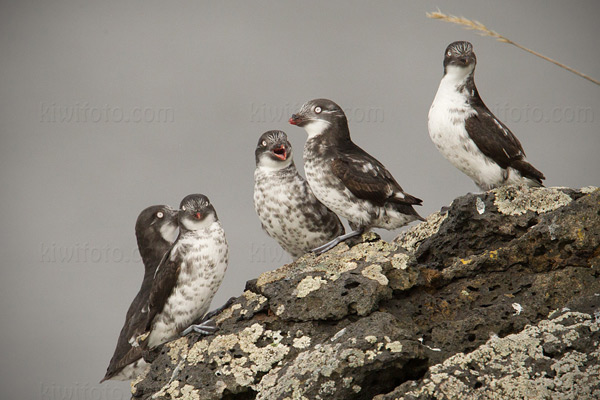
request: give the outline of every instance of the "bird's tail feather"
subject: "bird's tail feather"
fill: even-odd
[[[512,167],[520,172],[522,176],[530,179],[536,182],[542,187],[542,180],[546,179],[543,173],[535,168],[528,162],[524,160],[517,160],[512,163],[511,166]]]
[[[421,199],[411,195],[407,193],[397,193],[400,194],[389,199],[393,202],[397,204],[410,205],[422,205],[422,201]]]

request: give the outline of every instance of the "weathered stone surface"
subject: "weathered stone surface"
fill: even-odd
[[[344,243],[322,256],[308,255],[248,283],[246,292],[215,318],[220,330],[213,336],[200,338],[192,336],[171,342],[162,347],[148,374],[132,383],[133,398],[238,399],[359,399],[376,399],[526,398],[528,393],[542,393],[542,398],[594,398],[598,393],[598,318],[600,286],[600,190],[536,189],[510,187],[458,198],[442,213],[435,213],[390,243],[383,242],[374,234],[363,235],[362,242],[350,248]],[[566,306],[570,312],[560,312]]]
[[[562,314],[543,321],[534,326],[527,326],[522,332],[501,338],[495,336],[469,354],[459,353],[440,364],[432,366],[423,380],[406,382],[392,393],[376,396],[374,400],[406,399],[411,400],[440,399],[572,399],[600,399],[600,313],[594,316],[584,313],[566,311]],[[600,301],[595,299],[594,308],[600,307]]]
[[[365,237],[372,242],[359,244],[349,249],[344,245],[336,248],[320,257],[306,255],[294,263],[285,266],[277,270],[262,274],[258,279],[255,286],[257,292],[268,298],[271,310],[282,320],[306,321],[329,320],[339,320],[350,314],[362,316],[368,315],[376,309],[381,300],[391,298],[392,290],[388,285],[389,281],[387,275],[393,267],[390,256],[399,250],[398,246],[381,241],[377,235],[372,233]]]

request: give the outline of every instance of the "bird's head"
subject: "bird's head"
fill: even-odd
[[[135,230],[138,237],[142,236],[147,240],[155,240],[159,235],[164,240],[170,243],[173,243],[177,236],[178,224],[178,212],[167,205],[156,205],[148,207],[141,212],[138,217],[136,223]]]
[[[469,75],[475,69],[476,63],[476,57],[471,43],[466,41],[457,41],[448,45],[445,51],[444,62],[444,73],[446,74],[451,72]]]
[[[187,196],[181,201],[179,213],[179,221],[180,229],[190,231],[195,231],[207,228],[218,219],[214,208],[207,197],[201,194],[192,194]]]
[[[308,134],[309,138],[321,135],[327,131],[332,126],[338,126],[347,129],[347,120],[344,112],[341,107],[334,102],[327,99],[315,99],[305,103],[297,113],[293,114],[289,120],[289,123],[304,128]]]
[[[265,168],[278,170],[288,167],[293,163],[292,152],[292,147],[287,138],[286,132],[275,130],[264,132],[259,139],[255,152],[256,166]]]

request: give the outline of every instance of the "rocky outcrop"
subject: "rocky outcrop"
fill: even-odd
[[[445,399],[600,398],[599,365],[600,313],[600,190],[591,187],[580,190],[506,187],[481,194],[470,194],[457,199],[443,212],[435,213],[388,244],[372,233],[363,235],[361,242],[350,247],[343,243],[322,256],[306,255],[293,263],[263,274],[247,284],[246,291],[215,318],[220,330],[214,336],[181,338],[162,346],[149,372],[132,383],[133,398],[236,399]]]
[[[400,399],[573,399],[600,399],[600,350],[598,346],[600,339],[600,316],[597,311],[594,316],[584,313],[564,310],[553,314],[549,320],[544,320],[533,326],[529,325],[522,332],[501,338],[494,336],[486,343],[469,354],[460,353],[451,357],[442,363],[431,367],[425,379],[405,383],[390,394],[376,396],[374,400]]]

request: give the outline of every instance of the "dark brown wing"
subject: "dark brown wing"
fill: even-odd
[[[142,358],[142,349],[140,346],[134,347],[130,346],[128,351],[117,361],[114,364],[107,372],[104,378],[99,382],[101,383],[105,381],[110,379],[116,375],[124,368],[130,364]]]
[[[167,300],[173,291],[178,278],[181,266],[182,260],[176,251],[174,257],[170,256],[175,250],[175,245],[164,256],[156,271],[149,297],[149,310],[146,325],[146,332],[150,331],[155,316],[162,311]]]
[[[524,161],[525,154],[521,144],[509,129],[490,112],[486,109],[476,108],[478,112],[470,117],[466,121],[466,130],[469,136],[475,143],[482,153],[496,162],[501,168],[505,169],[511,167],[519,171],[521,175],[540,182],[545,178],[543,174],[526,161]]]
[[[122,329],[115,351],[107,369],[105,376],[102,381],[110,379],[121,371],[126,366],[142,357],[141,351],[136,351],[129,342],[129,340],[132,336],[136,337],[139,335],[144,333],[146,320],[147,310],[145,312],[140,309],[138,313],[131,315],[130,319]]]
[[[163,239],[158,230],[153,227],[140,227],[136,226],[136,235],[138,247],[143,262],[145,267],[145,272],[143,281],[138,296],[134,299],[126,317],[130,318],[132,312],[136,312],[145,306],[148,300],[148,294],[151,289],[156,270],[164,255],[172,246],[173,244]]]
[[[132,333],[138,337],[151,330],[153,321],[156,315],[161,312],[177,281],[182,260],[176,256],[172,261],[170,256],[174,247],[172,247],[163,257],[159,265],[156,270],[148,300],[148,305],[149,311],[139,314],[146,317],[145,321],[140,321],[139,329]],[[142,357],[142,353],[147,345],[147,334],[143,339],[139,339],[139,346],[130,346],[129,350],[114,364],[111,372],[107,371],[105,378],[103,380],[109,379],[126,366]]]
[[[379,206],[383,206],[387,202],[410,205],[419,205],[423,202],[417,198],[405,193],[386,168],[375,159],[360,149],[363,154],[347,154],[342,158],[337,158],[332,161],[332,171],[355,196],[361,199],[367,200]]]
[[[143,334],[146,328],[148,310],[149,294],[153,284],[155,272],[161,261],[162,257],[169,249],[171,244],[161,238],[155,238],[153,245],[151,241],[140,241],[140,235],[138,235],[138,246],[146,267],[142,285],[138,293],[132,302],[127,312],[125,322],[119,335],[118,341],[114,352],[109,364],[104,380],[110,379],[122,370],[121,369],[137,359],[141,358],[141,351],[135,351],[129,342],[130,338]]]

